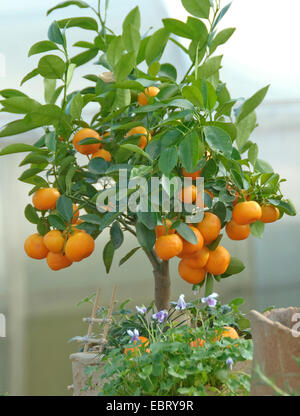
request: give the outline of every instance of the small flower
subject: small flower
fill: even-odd
[[[168,314],[167,310],[163,310],[158,312],[157,313],[152,315],[153,320],[154,319],[157,319],[159,323],[163,323],[166,318],[167,318]]]
[[[131,337],[130,343],[131,342],[135,342],[139,341],[139,331],[136,329],[132,330],[134,331],[130,330],[127,330],[128,335]]]
[[[176,310],[182,310],[186,309],[186,303],[184,299],[185,295],[183,294],[182,293],[179,297],[177,304],[175,307]]]
[[[233,363],[234,363],[232,358],[230,357],[226,360],[226,363],[229,367],[231,371],[233,368]]]
[[[136,309],[139,314],[144,315],[147,311],[147,309],[144,305],[140,307],[138,306],[136,306]]]
[[[209,307],[215,307],[217,303],[217,299],[215,299],[219,296],[218,295],[217,293],[212,293],[212,294],[208,296],[201,299],[202,304],[203,303],[207,303]]]

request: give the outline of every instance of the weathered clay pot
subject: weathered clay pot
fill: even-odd
[[[101,363],[103,356],[96,353],[76,353],[69,355],[72,362],[73,384],[73,396],[97,396],[99,392],[102,383],[101,376],[103,372],[103,365]],[[90,375],[86,374],[85,369],[88,366],[98,366],[97,371],[92,373],[92,387],[87,388],[88,382]]]
[[[250,318],[254,349],[253,365],[251,389],[251,395],[258,396],[275,395],[274,389],[262,381],[255,370],[258,364],[260,370],[267,378],[272,380],[276,386],[287,393],[299,394],[300,390],[300,368],[295,358],[300,358],[300,337],[295,325],[300,319],[300,308],[292,307],[287,308],[275,309],[261,314],[254,310],[250,311]]]

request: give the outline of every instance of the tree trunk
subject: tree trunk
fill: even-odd
[[[169,262],[164,260],[158,267],[153,269],[155,281],[155,303],[158,311],[164,310],[164,309],[168,310],[170,305],[170,285]]]

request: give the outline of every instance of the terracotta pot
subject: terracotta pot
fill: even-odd
[[[99,392],[100,388],[103,383],[101,377],[103,373],[104,362],[101,366],[101,361],[103,356],[96,353],[75,353],[70,355],[70,358],[72,362],[73,384],[73,396],[97,396]],[[86,374],[85,370],[87,366],[98,366],[98,370],[92,373],[92,387],[87,388],[89,379],[91,375]]]
[[[273,381],[275,385],[286,393],[300,394],[300,368],[295,358],[300,358],[300,334],[297,330],[296,323],[300,321],[300,308],[292,307],[288,308],[276,309],[261,314],[254,310],[250,311],[251,330],[253,339],[254,351],[251,390],[251,395],[257,396],[276,395],[275,389],[265,383],[255,370],[258,365],[262,374]]]

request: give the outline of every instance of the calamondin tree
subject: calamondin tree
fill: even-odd
[[[103,260],[108,274],[116,251],[123,243],[125,231],[135,235],[139,245],[120,260],[120,266],[141,248],[151,262],[154,274],[156,307],[160,310],[168,308],[170,300],[169,259],[180,257],[178,272],[182,279],[194,285],[205,285],[207,295],[212,294],[214,280],[220,281],[243,270],[243,263],[231,255],[220,243],[225,232],[231,240],[244,240],[250,235],[261,237],[265,223],[275,222],[284,215],[296,215],[293,206],[280,192],[281,179],[268,163],[258,157],[258,146],[253,140],[253,131],[257,124],[255,110],[265,97],[269,86],[264,87],[246,100],[232,98],[219,73],[223,57],[217,53],[218,47],[226,42],[234,32],[233,27],[218,31],[218,25],[230,6],[220,7],[220,0],[182,0],[182,5],[190,15],[185,22],[170,18],[163,19],[161,29],[140,34],[140,9],[134,8],[127,16],[116,34],[107,25],[108,0],[103,4],[99,1],[90,5],[82,1],[65,1],[49,10],[48,14],[69,6],[79,7],[88,17],[71,17],[52,22],[48,32],[48,40],[43,40],[30,47],[29,56],[42,54],[38,64],[22,81],[22,85],[34,77],[42,77],[44,82],[44,102],[40,103],[17,89],[0,90],[2,111],[17,114],[17,119],[1,128],[0,137],[13,136],[42,127],[44,133],[35,144],[11,144],[1,150],[1,155],[23,152],[28,153],[20,165],[26,169],[18,179],[31,186],[32,203],[25,207],[25,217],[38,228],[25,242],[25,252],[34,259],[46,259],[51,270],[60,270],[93,254],[96,238],[108,238],[103,253]],[[183,78],[179,79],[175,65],[164,60],[164,50],[170,42],[186,54],[190,62]],[[94,73],[85,75],[86,89],[70,91],[70,85],[77,68],[91,61],[96,64]],[[73,27],[82,28],[83,40],[74,44],[82,51],[73,57],[69,54],[68,35]],[[95,113],[89,122],[83,117],[85,107],[92,102]],[[151,185],[157,178],[155,192]]]

